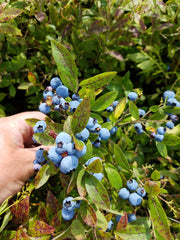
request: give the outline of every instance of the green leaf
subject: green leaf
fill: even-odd
[[[85,197],[86,195],[86,191],[83,176],[84,178],[85,170],[84,168],[80,170],[77,177],[77,188],[78,192],[81,197]]]
[[[115,235],[115,239],[131,240],[133,239],[134,240],[151,240],[152,238],[151,233],[142,233],[134,234],[128,233],[130,234],[124,234],[119,231],[115,231],[114,233]]]
[[[166,240],[170,240],[172,239],[171,237],[169,225],[167,219],[167,217],[157,197],[155,196],[149,196],[148,200],[148,204],[149,208],[150,216],[153,226],[154,232],[155,230],[155,235],[160,235],[162,239]],[[158,237],[157,239],[159,239]]]
[[[7,8],[9,9],[5,9],[1,14],[0,12],[0,22],[6,22],[12,19],[13,19],[21,14],[23,11],[22,9],[12,8]]]
[[[80,214],[83,220],[87,225],[92,227],[96,227],[97,221],[97,217],[95,212],[93,208],[88,202],[84,201],[82,201],[81,204],[81,206],[79,210],[79,214]]]
[[[166,106],[168,107],[164,107],[163,110],[167,113],[171,113],[176,115],[180,114],[180,107],[174,107]]]
[[[113,125],[111,121],[110,122],[106,122],[102,124],[101,125],[102,128],[108,128],[106,129],[111,130],[113,127]]]
[[[118,92],[116,91],[113,91],[109,92],[103,95],[97,99],[91,108],[92,111],[101,111],[105,109],[113,103],[113,102],[116,98],[118,94]]]
[[[114,115],[115,119],[118,119],[120,117],[124,110],[126,105],[126,98],[125,98],[121,99],[121,100],[116,107],[114,111]]]
[[[73,133],[71,127],[72,116],[68,116],[65,122],[64,121],[63,131],[69,134],[69,135],[73,135]]]
[[[78,139],[74,136],[73,135],[73,139],[75,146],[75,148],[79,151],[83,150],[84,146],[84,142]]]
[[[100,213],[102,212],[98,210],[96,211],[97,221],[97,228],[99,228],[103,230],[104,231],[106,231],[108,226],[108,222],[107,222],[106,218],[105,218],[103,213]]]
[[[151,179],[156,181],[160,179],[161,177],[161,175],[159,171],[158,170],[154,170],[151,175]]]
[[[87,171],[95,173],[98,173],[102,171],[102,163],[100,159],[96,159],[96,160],[89,164],[86,168]]]
[[[76,238],[75,239],[79,240],[83,240],[87,237],[85,235],[85,231],[84,227],[81,222],[77,219],[76,219],[72,222],[71,227],[71,231],[72,235]]]
[[[90,114],[90,103],[89,98],[84,98],[82,102],[79,105],[73,114],[72,120],[71,123],[71,128],[74,134],[81,132],[86,126],[89,120]]]
[[[149,58],[144,54],[139,52],[135,53],[129,54],[127,56],[128,59],[138,63],[138,62],[142,62],[147,59]]]
[[[109,83],[110,83],[110,81],[114,78],[117,73],[118,72],[105,72],[100,74],[99,74],[85,80],[81,81],[81,83],[79,85],[82,87],[98,89],[104,86]]]
[[[134,103],[130,101],[129,104],[129,111],[131,114],[135,119],[139,119],[139,112],[138,108]]]
[[[163,140],[163,143],[168,146],[175,146],[180,144],[180,137],[178,137],[178,136],[166,133]]]
[[[126,170],[130,170],[130,168],[129,163],[125,155],[117,144],[114,144],[114,149],[115,159],[118,164],[121,168]]]
[[[156,146],[159,153],[160,153],[162,157],[166,158],[167,156],[167,148],[165,144],[161,142],[156,142]]]
[[[122,181],[121,177],[118,172],[112,164],[105,164],[105,170],[107,174],[109,180],[112,187],[118,190],[119,189],[123,187]]]
[[[50,235],[54,233],[55,230],[56,229],[46,223],[42,221],[38,220],[33,220],[33,218],[30,222],[29,220],[28,234],[34,237],[43,236]]]
[[[0,233],[4,230],[8,223],[10,219],[11,213],[11,212],[12,211],[8,210],[5,215],[2,222],[0,229]]]
[[[10,85],[9,88],[9,94],[11,97],[15,97],[16,93],[16,87],[15,89],[14,85]]]
[[[11,61],[2,62],[0,66],[0,72],[12,72],[17,71],[24,67],[27,61],[26,57],[24,53],[20,53],[20,54],[14,57],[13,57]],[[1,25],[0,27],[0,32],[1,30]]]
[[[47,164],[46,164],[42,166],[38,172],[35,177],[35,189],[38,189],[44,185],[48,180],[50,176],[50,172],[49,170],[50,166]]]
[[[151,60],[147,60],[142,62],[137,65],[137,67],[143,70],[144,71],[151,71],[153,69],[155,62],[154,61],[150,59]]]
[[[26,90],[31,86],[33,86],[33,84],[29,82],[25,82],[20,84],[19,83],[18,89],[22,90]]]
[[[157,182],[152,181],[148,180],[150,181],[146,181],[145,186],[146,187],[144,187],[146,192],[151,196],[151,195],[155,196],[153,195],[158,195],[159,194],[161,190],[160,191],[160,187]]]
[[[64,85],[72,91],[75,92],[77,92],[78,86],[78,78],[77,80],[78,73],[75,62],[68,50],[63,45],[58,42],[54,40],[51,40],[51,42],[52,54],[57,65],[60,76],[62,81]]]
[[[90,198],[98,207],[103,208],[108,208],[110,207],[110,203],[107,191],[103,184],[99,181],[93,176],[91,174],[87,174],[85,178],[85,186]]]
[[[33,118],[29,118],[24,120],[32,127],[34,127],[36,123],[37,122],[41,120],[39,119]]]
[[[159,110],[159,106],[157,105],[153,105],[155,106],[152,106],[148,109],[153,112],[157,112]]]
[[[55,139],[49,135],[44,133],[37,133],[33,134],[34,139],[40,144],[49,146],[47,145],[53,145],[55,143]]]

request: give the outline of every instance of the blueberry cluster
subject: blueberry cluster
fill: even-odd
[[[90,173],[95,177],[96,177],[97,180],[101,181],[102,180],[104,176],[103,173]],[[87,161],[86,161],[85,165],[86,167],[94,161],[98,159],[100,159],[102,162],[102,159],[98,157],[93,157],[91,158]]]
[[[79,208],[81,202],[79,201],[75,201],[73,200],[74,198],[70,196],[70,197],[65,198],[63,201],[62,216],[62,217],[65,221],[69,221],[70,220],[74,217],[75,213],[75,208]]]
[[[142,198],[146,196],[146,192],[143,187],[139,187],[137,181],[133,179],[131,179],[127,181],[127,188],[121,188],[118,194],[121,199],[125,200],[129,200],[129,203],[133,206],[135,207],[140,205],[142,202]]]
[[[41,148],[37,150],[35,156],[36,157],[33,163],[34,165],[34,169],[35,171],[39,171],[43,164],[44,165],[46,162],[46,160],[43,154],[44,150],[45,149]]]
[[[168,105],[166,106],[179,107],[180,107],[180,103],[175,97],[175,92],[170,90],[166,90],[163,94],[163,99],[165,100],[166,99],[167,100],[166,104]]]

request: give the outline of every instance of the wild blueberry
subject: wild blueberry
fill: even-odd
[[[99,138],[97,139],[93,142],[92,143],[95,148],[99,148],[101,145],[101,138],[97,137]]]
[[[177,107],[176,106],[178,105],[178,101],[174,98],[169,98],[167,101],[167,106]]]
[[[47,126],[45,121],[41,120],[42,121],[37,121],[33,128],[33,132],[36,133],[43,133],[45,131],[46,127]]]
[[[101,173],[93,173],[93,175],[97,180],[101,181],[103,179],[104,175]]]
[[[108,226],[106,231],[109,231],[113,228],[114,224],[112,220],[111,219],[108,223]]]
[[[106,128],[101,128],[99,132],[99,135],[102,140],[107,140],[110,136],[110,131]]]
[[[118,105],[119,101],[115,100],[117,101],[114,101],[112,104],[113,108],[114,108]]]
[[[176,97],[175,96],[175,92],[170,90],[166,90],[163,94],[163,96],[164,100],[167,96],[168,99]]]
[[[46,101],[48,96],[50,97],[54,97],[52,96],[54,95],[52,91],[45,90],[43,93],[43,97]]]
[[[41,103],[39,106],[39,111],[40,111],[45,114],[48,114],[51,110],[50,106],[49,106],[45,103]]]
[[[68,155],[73,155],[77,152],[76,151],[74,143],[67,143],[65,146],[65,151],[67,151]]]
[[[176,122],[180,119],[179,118],[178,116],[173,114],[174,115],[170,115],[170,119],[174,122]]]
[[[121,199],[126,200],[129,198],[130,193],[128,189],[126,188],[122,188],[122,190],[121,188],[118,194],[118,195]]]
[[[106,109],[107,112],[113,112],[113,106],[108,106]]]
[[[76,206],[76,201],[73,201],[74,198],[70,196],[70,197],[65,198],[63,201],[63,208],[68,211],[70,211],[74,210],[74,209]]]
[[[77,168],[78,164],[78,158],[76,156],[72,155],[71,156],[67,156],[62,159],[60,163],[60,171],[65,174],[69,173]]]
[[[78,107],[80,103],[76,100],[71,101],[69,102],[70,108],[70,112],[75,112],[76,108]]]
[[[158,127],[157,129],[157,133],[161,135],[164,135],[166,131],[166,128],[164,127]]]
[[[50,85],[51,85],[53,89],[55,89],[59,86],[62,85],[62,82],[59,77],[53,77],[50,81]]]
[[[139,109],[139,116],[140,118],[144,116],[146,114],[145,110],[141,109]]]
[[[142,124],[141,123],[138,123],[134,124],[134,127],[137,132],[143,129],[142,126]]]
[[[91,128],[89,128],[90,132],[96,133],[100,133],[99,132],[101,129],[101,125],[97,123]]]
[[[134,92],[130,92],[128,95],[128,99],[131,101],[135,101],[137,99],[138,95]]]
[[[75,213],[74,210],[70,211],[67,211],[67,210],[63,208],[62,211],[62,218],[66,221],[67,221],[71,220],[74,216]]]
[[[75,100],[79,100],[79,98],[80,98],[78,93],[74,93],[72,96],[72,99]]]
[[[173,129],[174,125],[175,124],[171,121],[169,121],[166,123],[166,127],[170,129]]]
[[[86,126],[86,128],[90,129],[97,123],[97,119],[90,117],[88,122]]]
[[[133,191],[137,189],[138,188],[138,184],[136,180],[132,179],[131,179],[127,181],[127,188],[131,191]]]
[[[60,87],[59,85],[56,89],[57,96],[58,95],[62,97],[65,98],[69,96],[69,90],[66,86],[62,85]]]
[[[52,161],[55,165],[57,167],[59,167],[60,163],[62,159],[62,156],[61,155],[57,153],[56,148],[56,146],[53,146],[53,148],[52,146],[48,152],[48,155],[47,156],[51,162]]]
[[[43,154],[44,150],[45,149],[41,148],[36,151],[36,156],[35,154],[37,162],[39,163],[43,163],[45,160],[44,155]]]
[[[68,133],[64,132],[61,132],[57,135],[56,140],[56,144],[60,143],[58,142],[66,143],[67,144],[71,142],[71,137]]]
[[[76,150],[75,155],[78,159],[86,154],[87,148],[85,144],[84,145],[84,146],[82,150],[80,151]]]
[[[84,128],[81,132],[76,134],[75,136],[80,140],[85,141],[89,138],[89,130],[86,128]]]
[[[129,203],[133,206],[135,207],[136,206],[140,205],[142,201],[142,198],[136,193],[134,192],[130,194],[129,199]]]
[[[118,128],[115,126],[110,130],[110,134],[113,135],[117,132]]]
[[[144,197],[146,196],[146,192],[144,188],[143,187],[139,187],[139,189],[138,187],[136,191],[139,196]]]
[[[39,171],[42,166],[40,164],[36,163],[36,165],[35,163],[33,167],[34,171],[37,171],[35,172]]]
[[[137,219],[136,216],[137,215],[132,214],[128,214],[128,223],[135,221]]]
[[[164,138],[164,135],[158,134],[156,134],[154,138],[156,140],[154,141],[161,142],[162,142]]]

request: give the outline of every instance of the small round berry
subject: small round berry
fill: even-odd
[[[170,106],[175,107],[179,104],[177,100],[174,98],[169,98],[167,101],[167,106]]]
[[[79,101],[75,100],[69,102],[70,108],[70,112],[75,112],[76,109],[79,105],[80,104]]]
[[[79,98],[80,98],[78,93],[74,93],[72,96],[72,99],[75,100],[79,100]]]
[[[44,150],[45,149],[41,148],[36,151],[36,156],[35,154],[36,158],[35,160],[39,163],[43,163],[45,160],[44,155],[43,154]]]
[[[106,128],[101,128],[99,132],[99,135],[102,140],[106,140],[110,137],[110,133],[108,129]]]
[[[129,199],[129,203],[133,206],[135,207],[136,206],[140,205],[142,201],[142,198],[136,193],[134,192],[130,194]]]
[[[144,116],[146,114],[145,110],[141,109],[139,109],[139,116],[140,118]]]
[[[56,94],[64,98],[68,97],[69,95],[69,90],[66,86],[62,85],[60,87],[59,85],[56,89]]]
[[[142,124],[140,123],[136,123],[135,125],[134,123],[134,129],[137,131],[141,131],[139,130],[143,129]]]
[[[137,189],[138,188],[138,184],[136,180],[132,179],[131,179],[127,181],[127,188],[131,191],[133,191]]]
[[[170,119],[174,122],[176,122],[180,119],[179,118],[178,116],[173,114],[174,115],[170,115]]]
[[[146,196],[146,192],[144,188],[143,187],[139,187],[136,191],[139,196],[144,197]]]
[[[36,133],[43,133],[45,130],[47,126],[45,121],[41,120],[42,121],[37,121],[33,128],[33,132]]]
[[[40,111],[45,114],[48,114],[51,110],[50,106],[49,106],[45,103],[41,103],[39,106],[39,111]]]
[[[113,108],[114,108],[118,105],[119,101],[115,100],[117,101],[114,101],[112,104]]]
[[[128,99],[131,101],[135,101],[137,99],[138,95],[137,96],[136,92],[130,92],[128,95]]]
[[[78,165],[78,159],[77,157],[73,155],[70,155],[65,157],[61,160],[60,165],[60,171],[65,174],[67,174],[76,169]]]
[[[52,91],[45,90],[43,93],[43,97],[46,101],[47,99],[47,97],[53,97],[53,95],[54,95]]]
[[[137,215],[132,214],[128,214],[128,223],[135,221],[137,219],[136,216]]]
[[[157,129],[157,133],[161,135],[164,135],[166,131],[166,128],[164,127],[158,127]]]
[[[106,231],[109,231],[113,228],[114,224],[112,220],[111,219],[108,223],[108,226]]]
[[[106,109],[107,112],[113,112],[113,106],[108,106]]]
[[[117,132],[118,128],[116,126],[114,127],[110,130],[110,134],[113,135]]]
[[[86,128],[85,128],[79,133],[78,133],[75,135],[78,139],[83,141],[83,142],[87,140],[89,137],[89,130]]]
[[[176,97],[175,96],[175,92],[170,90],[166,90],[163,94],[163,96],[164,100],[167,96],[168,99]]]
[[[161,142],[162,142],[164,138],[164,135],[158,134],[156,134],[154,138],[156,140],[154,141]]]
[[[93,173],[93,175],[97,180],[101,181],[103,179],[104,175],[101,173]]]
[[[166,123],[166,127],[170,129],[173,129],[174,125],[175,124],[171,121],[169,121]]]
[[[66,198],[63,200],[63,208],[68,211],[70,211],[74,210],[74,209],[76,206],[76,201],[73,201],[74,198],[70,196]]]
[[[67,221],[71,220],[74,216],[75,213],[74,210],[70,211],[67,211],[67,210],[63,208],[62,211],[62,218],[66,221]]]
[[[129,197],[130,193],[128,189],[127,188],[124,188],[120,189],[120,190],[118,194],[118,196],[124,200],[127,200]]]
[[[62,82],[59,77],[54,77],[50,80],[50,84],[53,89],[55,89],[59,86],[62,85]]]
[[[97,123],[97,119],[95,118],[90,117],[88,122],[86,126],[86,128],[90,129],[94,127],[93,126]]]
[[[51,162],[52,161],[55,165],[57,167],[59,167],[60,163],[62,159],[62,156],[61,155],[57,153],[56,148],[56,146],[52,146],[54,147],[50,148],[49,152],[48,150],[48,155],[47,156]]]

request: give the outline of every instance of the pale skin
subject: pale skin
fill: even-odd
[[[32,140],[33,130],[31,126],[26,123],[25,119],[30,118],[36,118],[42,120],[47,116],[42,113],[33,111],[34,112],[25,112],[17,114],[7,117],[0,118],[0,173],[1,171],[0,178],[0,205],[8,196],[14,196],[18,192],[19,192],[29,178],[35,174],[33,167],[33,162],[35,159],[35,154],[38,149],[43,147],[45,150],[49,150],[50,147],[44,146],[40,146],[36,147],[32,146],[33,142]]]

